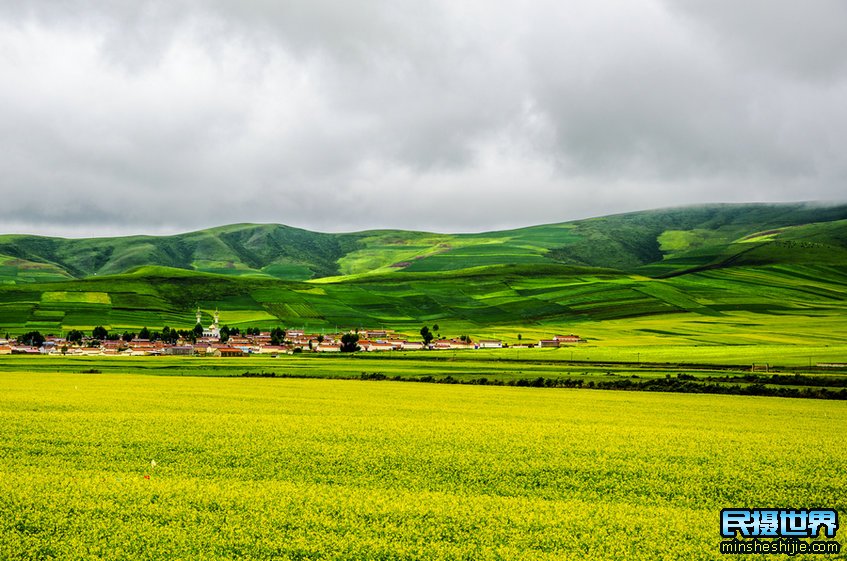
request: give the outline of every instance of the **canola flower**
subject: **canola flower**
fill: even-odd
[[[88,376],[20,373],[0,375],[0,559],[475,559],[695,559],[717,559],[719,509],[737,505],[827,505],[846,512],[847,456],[841,434],[847,412],[841,403],[767,398],[359,382],[330,380],[187,378],[122,375]],[[146,458],[156,478],[139,478],[138,458]],[[83,387],[82,396],[64,389]]]

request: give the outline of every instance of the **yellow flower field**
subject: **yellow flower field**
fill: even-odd
[[[752,397],[299,379],[191,378],[135,375],[40,374],[20,372],[0,374],[0,559],[644,559],[719,559],[719,510],[725,507],[832,507],[847,513],[847,453],[843,441],[847,409],[843,402]]]

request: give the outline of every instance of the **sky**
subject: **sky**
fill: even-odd
[[[715,202],[845,201],[847,180],[847,3],[842,1],[708,0],[356,0],[125,0],[0,0],[0,232],[72,236],[173,233],[238,222],[278,223],[331,232],[384,228],[471,232],[549,223],[635,210]]]

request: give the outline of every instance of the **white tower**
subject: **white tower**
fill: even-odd
[[[209,327],[203,330],[203,336],[213,338],[220,339],[220,331],[218,323],[219,321],[219,313],[217,309],[216,309],[213,315],[214,321]]]
[[[196,324],[201,324],[202,315],[200,310],[199,305],[196,312]]]

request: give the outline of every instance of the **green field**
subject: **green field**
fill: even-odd
[[[414,337],[422,325],[438,323],[442,334],[450,337],[499,338],[515,344],[519,333],[529,342],[561,333],[577,333],[598,346],[727,345],[847,345],[847,270],[811,266],[738,268],[661,279],[560,265],[534,266],[501,266],[444,273],[407,273],[331,282],[294,283],[268,279],[248,279],[148,268],[132,274],[53,283],[17,285],[0,290],[0,332],[20,333],[35,328],[58,334],[74,328],[89,331],[98,324],[113,329],[193,327],[195,306],[202,308],[206,324],[216,308],[221,310],[221,321],[231,326],[268,328],[275,326],[330,332],[340,329],[389,327]]]
[[[66,356],[5,356],[0,362],[0,372],[127,374],[208,377],[322,378],[373,381],[390,381],[553,388],[568,388],[733,395],[748,395],[836,400],[847,400],[847,347],[825,348],[790,346],[778,353],[779,364],[763,361],[761,346],[750,346],[730,355],[699,352],[700,348],[669,347],[652,349],[624,347],[599,351],[596,357],[583,356],[575,349],[520,349],[342,354],[255,355],[236,358],[192,357]],[[813,352],[829,367],[810,361]]]
[[[29,283],[125,273],[142,266],[154,266],[261,279],[275,278],[287,280],[394,273],[448,271],[492,265],[560,263],[632,271],[644,268],[656,274],[674,273],[694,267],[711,266],[731,261],[751,263],[808,262],[844,264],[847,253],[844,236],[847,207],[797,204],[743,205],[712,205],[653,210],[480,234],[450,234],[386,230],[339,234],[319,233],[276,224],[236,224],[171,236],[132,236],[116,238],[68,239],[20,235],[0,235],[0,284]]]
[[[206,325],[218,308],[222,323],[232,327],[295,328],[322,333],[384,327],[416,340],[422,326],[438,324],[442,337],[496,338],[512,344],[575,332],[589,342],[578,350],[590,359],[618,354],[658,356],[668,347],[693,350],[693,355],[733,355],[754,347],[755,362],[779,363],[784,355],[808,362],[830,360],[847,341],[847,206],[777,205],[718,205],[649,211],[480,234],[446,234],[384,230],[342,234],[324,234],[277,225],[239,224],[174,236],[68,240],[14,235],[0,237],[0,336],[37,330],[57,336],[75,328],[88,333],[98,324],[116,332],[194,327],[194,310],[200,307]]]
[[[718,559],[718,511],[724,507],[750,505],[830,506],[845,516],[846,454],[842,435],[847,413],[842,403],[772,398],[682,395],[350,381],[31,373],[26,371],[0,373],[0,536],[0,559],[165,559]]]

